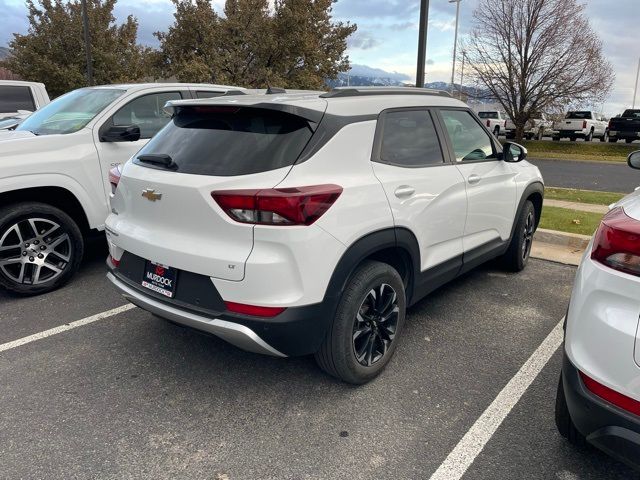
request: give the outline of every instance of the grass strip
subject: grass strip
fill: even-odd
[[[618,201],[626,195],[624,194],[609,192],[603,192],[587,190],[574,189],[551,187],[547,187],[545,190],[545,199],[549,199],[575,202],[588,204],[607,205]]]
[[[558,207],[552,207],[544,206],[539,227],[546,229],[586,235],[592,235],[597,228],[602,218],[601,214],[577,211]]]

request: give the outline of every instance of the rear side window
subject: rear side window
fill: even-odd
[[[212,91],[197,91],[195,92],[196,98],[211,98],[215,97],[224,96],[226,92]]]
[[[170,114],[166,113],[163,108],[168,101],[182,99],[180,92],[163,92],[149,94],[136,98],[124,106],[113,116],[112,121],[114,125],[136,125],[140,128],[141,134],[140,139],[146,139],[151,138],[169,122],[170,118]]]
[[[22,110],[35,111],[35,104],[29,87],[25,86],[5,85],[0,85],[0,113],[10,113]]]
[[[176,166],[176,170],[181,173],[218,176],[231,176],[253,174],[293,165],[312,135],[308,122],[304,119],[295,115],[266,109],[213,106],[186,108],[173,117],[172,121],[141,150],[139,154],[162,154],[169,155]]]
[[[443,156],[432,118],[428,111],[419,110],[385,112],[382,118],[383,123],[380,156],[381,162],[403,167],[417,167],[440,164],[444,162]]]

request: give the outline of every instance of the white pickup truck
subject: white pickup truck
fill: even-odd
[[[569,111],[563,120],[556,121],[553,126],[553,140],[558,141],[562,138],[569,138],[572,142],[578,138],[582,138],[586,141],[591,141],[595,136],[604,142],[608,140],[608,121],[602,114],[591,111]]]
[[[175,84],[150,84],[116,85],[82,88],[63,95],[31,115],[14,130],[0,134],[0,265],[0,285],[16,293],[28,295],[42,293],[59,287],[73,276],[82,258],[85,238],[92,233],[103,230],[109,210],[110,184],[110,170],[126,161],[168,122],[171,116],[162,108],[168,100],[199,98],[244,93],[242,88],[215,85]]]
[[[553,122],[547,118],[545,114],[541,114],[531,119],[525,124],[524,137],[528,140],[534,139],[541,140],[545,136],[551,136],[553,131]],[[511,139],[515,138],[516,127],[514,123],[511,119],[507,119],[505,130],[505,135],[507,139]]]
[[[35,82],[31,82],[10,80],[0,80],[0,118],[25,116],[25,113],[30,113],[48,104],[50,100],[44,84]]]
[[[485,124],[488,129],[497,137],[505,132],[506,124],[508,118],[506,114],[502,112],[498,111],[479,111],[477,115]]]

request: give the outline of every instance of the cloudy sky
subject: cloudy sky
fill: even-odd
[[[382,69],[406,74],[408,80],[414,80],[416,59],[419,12],[419,0],[338,0],[334,7],[334,17],[339,20],[351,21],[358,24],[358,30],[350,40],[348,53],[352,62]],[[615,70],[616,82],[608,101],[602,107],[606,114],[614,114],[631,105],[638,59],[640,55],[640,36],[638,32],[640,21],[640,0],[584,0],[587,15],[603,40],[605,53]],[[454,33],[455,5],[445,0],[431,0],[427,57],[427,81],[449,81],[451,73],[451,59]],[[123,18],[132,13],[139,21],[139,39],[143,43],[155,46],[154,31],[165,29],[172,21],[173,8],[170,0],[119,0],[116,9],[116,17]],[[11,38],[11,32],[23,33],[27,30],[26,9],[22,0],[0,0],[0,46],[6,45]],[[460,34],[464,36],[471,26],[472,12],[481,0],[461,0]],[[220,10],[225,0],[213,0],[214,5]]]

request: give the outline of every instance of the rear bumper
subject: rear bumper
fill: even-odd
[[[628,131],[611,129],[609,133],[610,137],[612,137],[620,139],[625,139],[630,138],[635,140],[636,139],[640,139],[640,131]]]
[[[582,130],[554,130],[553,135],[559,137],[574,137],[578,138],[586,136],[588,132],[585,130],[580,129]]]
[[[183,303],[161,298],[127,278],[118,274],[117,269],[112,269],[107,275],[108,279],[125,298],[137,306],[158,316],[188,327],[213,334],[242,349],[252,352],[282,357],[305,355],[314,353],[318,350],[335,313],[336,299],[329,298],[318,304],[301,307],[290,307],[274,318],[263,318],[220,311],[211,311],[196,307],[190,308]]]
[[[612,405],[589,392],[581,380],[577,369],[573,366],[565,352],[563,362],[563,386],[566,399],[571,418],[578,431],[584,435],[588,442],[615,458],[626,463],[632,467],[640,470],[640,418],[624,411]]]

